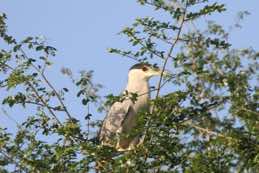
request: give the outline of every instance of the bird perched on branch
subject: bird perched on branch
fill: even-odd
[[[103,122],[101,129],[99,133],[99,139],[103,145],[115,147],[118,151],[122,151],[134,149],[137,145],[141,143],[141,135],[134,136],[129,137],[125,137],[125,135],[130,134],[136,126],[136,122],[138,113],[142,110],[148,110],[148,103],[150,98],[149,79],[153,76],[161,76],[163,71],[158,68],[153,66],[145,63],[139,63],[131,67],[128,74],[128,82],[124,93],[135,93],[137,96],[136,100],[134,101],[130,99],[125,99],[121,102],[115,102],[111,107]]]

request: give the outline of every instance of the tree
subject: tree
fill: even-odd
[[[66,95],[71,90],[67,88],[56,89],[45,74],[46,67],[51,65],[50,57],[55,56],[56,49],[48,45],[40,37],[28,37],[20,42],[7,33],[6,18],[5,14],[0,15],[0,35],[7,48],[0,51],[0,89],[9,95],[1,103],[12,107],[16,105],[21,105],[26,109],[30,109],[31,115],[23,124],[17,124],[18,130],[16,134],[10,134],[6,129],[0,128],[0,172],[92,172],[183,172],[187,173],[196,172],[257,172],[259,168],[259,135],[258,88],[258,52],[251,48],[235,49],[228,41],[229,34],[222,26],[212,21],[207,22],[207,27],[201,28],[185,29],[196,21],[201,21],[202,17],[226,11],[224,4],[202,0],[185,0],[179,1],[153,0],[137,0],[140,5],[149,6],[160,13],[168,16],[168,22],[153,17],[137,18],[132,25],[123,29],[120,34],[127,36],[130,44],[129,50],[123,50],[112,48],[108,52],[124,56],[138,62],[146,62],[157,65],[163,70],[170,69],[173,74],[165,79],[161,77],[156,87],[152,89],[156,96],[151,102],[152,108],[149,112],[143,112],[139,114],[138,127],[134,133],[145,133],[144,143],[135,150],[120,153],[109,147],[101,146],[96,139],[90,134],[100,126],[100,122],[92,120],[92,114],[85,115],[85,122],[81,122],[74,117],[65,104]],[[82,102],[82,106],[87,106],[91,103],[99,103],[98,109],[104,109],[115,101],[123,99],[132,99],[127,96],[118,96],[108,95],[106,103],[102,104],[98,95],[99,85],[92,82],[92,72],[82,72],[78,78],[74,77],[69,69],[62,69],[63,74],[69,76],[77,88],[77,96]],[[178,89],[165,95],[160,95],[160,89],[166,85],[175,85]],[[241,18],[248,13],[240,13]]]

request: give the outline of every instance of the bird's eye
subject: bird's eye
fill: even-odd
[[[142,71],[146,72],[147,70],[148,72],[148,68],[144,66],[142,69]]]

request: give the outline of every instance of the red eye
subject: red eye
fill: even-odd
[[[144,66],[142,69],[144,72],[148,71],[148,68]]]

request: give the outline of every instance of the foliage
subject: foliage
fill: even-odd
[[[24,123],[17,125],[18,130],[16,134],[10,134],[7,129],[0,128],[0,172],[88,172],[92,171],[101,172],[184,172],[188,173],[197,172],[256,172],[259,168],[259,138],[258,85],[258,52],[251,48],[235,49],[228,40],[229,33],[220,25],[213,21],[209,21],[206,28],[185,29],[197,21],[201,22],[202,17],[226,11],[224,4],[202,0],[185,0],[177,1],[155,0],[137,0],[142,5],[149,6],[166,17],[167,21],[150,17],[137,18],[132,25],[123,29],[120,33],[127,37],[132,48],[128,50],[112,48],[108,52],[124,56],[138,62],[146,62],[156,64],[163,70],[170,69],[173,74],[165,79],[160,79],[157,87],[151,90],[157,94],[151,102],[152,109],[148,112],[140,112],[138,126],[133,133],[145,133],[144,143],[135,150],[119,153],[112,148],[101,146],[91,134],[99,127],[100,122],[92,120],[92,116],[88,111],[85,118],[85,122],[79,122],[66,105],[67,96],[72,90],[67,88],[56,89],[46,75],[46,68],[52,65],[51,60],[56,54],[56,49],[48,45],[39,37],[28,37],[20,41],[7,34],[6,15],[2,14],[0,18],[0,35],[7,48],[0,51],[0,89],[9,94],[2,100],[2,104],[10,106],[21,105],[26,109],[30,110],[31,114]],[[63,68],[62,73],[70,77],[77,88],[76,97],[82,102],[82,106],[87,106],[92,103],[100,104],[100,98],[97,93],[101,86],[92,82],[93,72],[81,72],[79,79],[75,79],[70,70]],[[105,107],[116,101],[127,99],[136,100],[138,96],[132,92],[122,96],[108,95]],[[160,95],[160,89],[165,86],[173,86],[177,88],[164,96]],[[249,12],[239,14],[241,19]],[[98,106],[103,109],[103,104]]]

